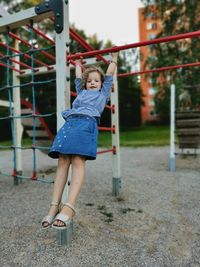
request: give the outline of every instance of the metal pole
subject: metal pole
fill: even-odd
[[[74,54],[69,56],[68,55],[68,59],[73,59],[73,60],[77,59],[81,57],[85,57],[99,55],[108,53],[113,52],[130,49],[131,48],[133,48],[145,46],[153,44],[163,43],[171,41],[179,40],[189,38],[193,38],[199,36],[200,36],[200,31],[194,31],[196,32],[192,32],[175,35],[169,36],[164,37],[151,40],[134,43],[129,44],[125,45],[117,46],[100,50],[95,50],[87,52]]]
[[[170,153],[169,166],[169,170],[172,172],[176,170],[176,166],[175,149],[175,85],[173,84],[171,84],[170,91],[171,98],[170,101]]]
[[[150,70],[146,69],[146,70],[134,72],[130,72],[126,73],[118,74],[118,77],[125,77],[133,75],[139,75],[149,73],[160,72],[172,69],[176,69],[190,67],[200,66],[200,62],[195,62],[193,63],[181,64],[173,66],[164,67]]]
[[[114,196],[118,196],[120,192],[121,186],[121,177],[120,158],[120,150],[119,131],[119,120],[118,101],[118,90],[117,73],[117,69],[114,76],[114,88],[111,94],[111,105],[114,105],[115,109],[114,108],[114,112],[112,112],[111,119],[112,127],[116,128],[115,129],[115,132],[112,132],[112,147],[114,148],[115,152],[113,153],[112,160],[112,169],[113,173],[112,184],[112,193]]]
[[[57,103],[57,131],[60,129],[64,122],[63,117],[62,119],[61,112],[68,108],[70,108],[70,65],[67,63],[66,65],[66,49],[69,54],[69,45],[70,41],[69,36],[69,10],[68,6],[67,1],[63,0],[64,14],[64,27],[62,33],[56,33],[56,81]],[[71,241],[72,231],[72,227],[73,223],[65,230],[57,230],[57,243],[60,245],[69,245]],[[62,198],[62,203],[66,202],[68,189],[68,183],[67,183],[64,190]]]
[[[23,127],[21,123],[21,118],[14,118],[14,146],[19,147],[21,147],[22,135],[23,131]],[[21,110],[20,91],[20,86],[18,87],[14,87],[13,90],[13,111],[14,117],[19,116],[21,116]],[[21,149],[16,148],[16,174],[18,175],[22,175],[22,153]],[[13,71],[13,85],[19,85],[20,83],[20,78],[18,77],[18,73],[15,71]],[[17,40],[15,38],[14,45],[15,49],[19,50],[19,44]],[[14,185],[18,185],[20,180],[16,177],[14,177]],[[16,69],[20,70],[20,65],[15,63],[13,63],[13,67]],[[15,59],[18,60],[17,56]]]

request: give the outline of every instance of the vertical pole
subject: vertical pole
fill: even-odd
[[[64,20],[63,31],[60,33],[56,33],[56,82],[57,104],[57,132],[62,125],[64,121],[61,115],[61,112],[70,107],[70,73],[69,66],[66,65],[66,49],[68,48],[69,42],[69,22],[68,5],[64,3],[66,1],[62,0],[64,4],[63,3],[64,8],[63,13],[64,11]]]
[[[61,112],[68,108],[70,108],[70,67],[69,63],[66,63],[66,52],[69,53],[69,46],[70,42],[69,33],[69,12],[68,1],[63,0],[63,15],[64,19],[63,26],[63,30],[60,34],[56,33],[56,77],[57,109],[57,132],[64,122],[63,117],[62,119]],[[66,230],[61,231],[57,230],[57,243],[60,245],[68,245],[71,241],[72,229],[72,225],[68,225],[70,226]],[[62,202],[66,202],[67,193],[68,191],[68,185],[66,184],[62,198]]]
[[[22,175],[22,153],[21,149],[18,148],[21,147],[21,144],[23,129],[21,122],[21,118],[14,118],[14,146],[16,146],[16,172],[17,175]],[[20,90],[20,86],[18,87],[13,87],[13,111],[14,117],[19,116],[21,116],[21,109]],[[20,83],[20,79],[17,74],[17,72],[13,71],[13,85],[19,85]],[[15,41],[14,45],[15,49],[19,50],[19,44],[17,40],[15,38],[14,43]],[[14,185],[18,185],[19,183],[19,178],[15,177],[14,180]],[[20,68],[19,64],[13,63],[13,67],[17,69],[21,69]],[[19,56],[14,59],[19,60]]]
[[[112,193],[114,196],[118,196],[120,192],[121,186],[121,177],[120,158],[120,150],[119,131],[119,119],[118,100],[118,90],[117,73],[117,69],[114,76],[114,89],[112,90],[111,97],[111,105],[114,106],[114,111],[112,112],[111,119],[112,127],[116,128],[115,129],[115,132],[112,133],[112,146],[115,151],[113,152],[112,161],[112,169],[113,173],[112,184]]]
[[[171,84],[170,91],[170,125],[170,153],[169,166],[169,170],[172,172],[176,170],[176,166],[175,149],[175,85],[173,84]]]

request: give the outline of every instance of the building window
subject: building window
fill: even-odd
[[[148,48],[150,52],[153,52],[155,50],[155,46],[153,45],[148,45]]]
[[[157,57],[155,56],[149,56],[148,58],[148,62],[151,63],[153,63],[157,61]]]
[[[152,84],[153,83],[153,79],[151,78],[148,79],[149,84]]]
[[[146,14],[146,18],[156,19],[157,17],[156,13],[152,11],[151,11]]]
[[[151,40],[156,38],[156,34],[154,34],[150,33],[149,35],[148,33],[148,40]]]
[[[151,87],[149,89],[149,95],[155,95],[156,91],[156,89]]]
[[[154,106],[155,105],[154,100],[155,99],[150,98],[149,101],[149,106]]]
[[[155,23],[147,23],[147,30],[152,30],[157,28],[157,24]]]
[[[152,116],[157,116],[158,115],[155,110],[150,110],[149,114]]]

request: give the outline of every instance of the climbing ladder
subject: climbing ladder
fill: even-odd
[[[35,128],[33,131],[33,119],[32,115],[33,113],[33,109],[32,104],[28,101],[24,99],[21,99],[21,107],[22,105],[21,112],[22,117],[21,122],[24,129],[24,130],[31,139],[35,138],[35,146],[42,147],[45,149],[41,149],[42,152],[47,153],[49,149],[47,148],[50,147],[54,137],[49,128],[43,117],[40,117],[40,113],[36,110],[35,114],[39,115],[36,117],[35,124]],[[47,149],[44,148],[46,147]]]

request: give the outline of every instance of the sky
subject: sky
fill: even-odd
[[[97,34],[98,40],[102,40],[104,41],[111,40],[114,45],[121,45],[138,42],[139,41],[138,28],[138,8],[143,6],[140,0],[87,0],[70,0],[69,3],[69,11],[70,23],[74,23],[77,28],[83,30],[88,35]]]

